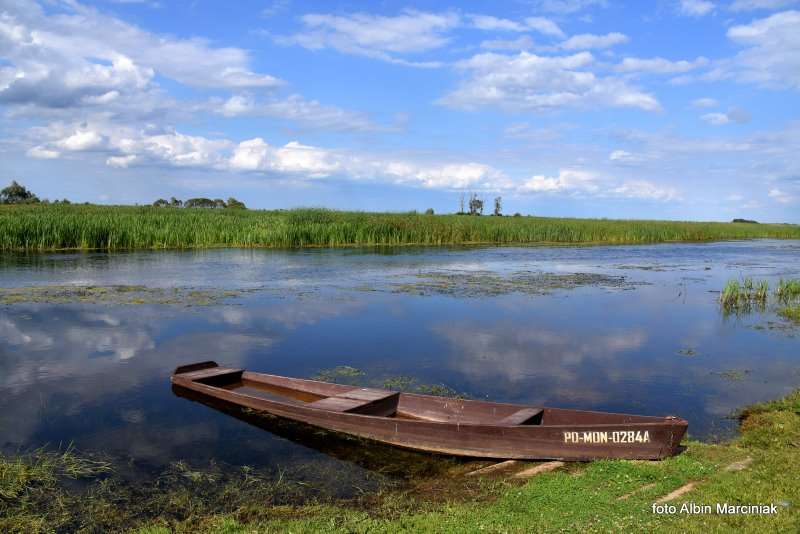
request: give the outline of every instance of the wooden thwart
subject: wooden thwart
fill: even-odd
[[[396,413],[400,393],[370,388],[358,388],[310,403],[309,407],[337,412],[354,413],[377,416],[389,416]]]
[[[497,424],[499,425],[508,426],[522,425],[530,421],[543,414],[543,410],[538,408],[526,408],[519,410],[508,416],[499,420]]]

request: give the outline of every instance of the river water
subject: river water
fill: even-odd
[[[176,365],[209,359],[251,370],[300,377],[335,376],[338,367],[343,379],[377,386],[388,380],[408,388],[425,388],[498,401],[658,415],[675,414],[688,419],[691,437],[718,440],[735,430],[734,410],[750,403],[779,397],[800,386],[800,330],[769,310],[740,316],[723,316],[716,301],[726,280],[748,276],[771,281],[800,275],[800,241],[751,241],[641,246],[322,249],[296,251],[242,250],[16,255],[0,256],[0,288],[20,288],[22,297],[6,298],[0,305],[0,447],[5,452],[72,443],[78,450],[103,450],[138,470],[155,472],[172,463],[307,467],[317,473],[355,463],[368,472],[357,446],[339,445],[333,454],[313,432],[260,428],[209,407],[172,394],[168,377]],[[73,299],[65,288],[139,286],[169,294],[176,286],[184,292],[172,299]],[[42,290],[35,299],[25,296],[32,286]]]

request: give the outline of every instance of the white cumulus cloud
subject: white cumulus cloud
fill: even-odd
[[[604,35],[584,34],[574,35],[559,45],[564,49],[571,50],[602,49],[611,47],[618,44],[628,42],[629,38],[624,34],[617,32],[612,32]]]
[[[741,124],[748,123],[751,119],[751,115],[745,110],[741,108],[730,108],[726,113],[718,112],[713,112],[702,115],[701,119],[713,125],[723,125],[732,123]]]
[[[798,0],[735,0],[730,7],[733,11],[769,10],[778,9],[799,3]]]
[[[457,89],[440,99],[440,103],[455,108],[471,110],[486,107],[497,107],[510,111],[542,111],[561,108],[601,106],[606,107],[630,107],[653,111],[659,110],[660,106],[655,97],[618,78],[597,76],[588,69],[594,61],[592,53],[584,52],[566,56],[541,56],[523,51],[516,55],[506,55],[494,53],[483,53],[458,63],[457,67],[470,75]]]
[[[449,40],[447,32],[461,23],[461,17],[455,13],[430,13],[408,9],[395,16],[388,16],[359,13],[343,15],[319,14],[307,14],[300,18],[306,29],[296,34],[277,38],[278,42],[285,44],[296,44],[311,50],[331,48],[343,53],[365,56],[391,62],[423,67],[439,66],[437,62],[414,62],[397,57],[397,55],[419,53],[439,48],[446,44]]]
[[[670,74],[687,72],[702,67],[707,66],[710,61],[706,58],[701,56],[692,61],[684,60],[680,60],[674,61],[659,57],[651,58],[643,58],[627,57],[614,68],[618,72],[642,72],[660,74]]]
[[[685,15],[696,17],[703,16],[712,12],[715,8],[715,4],[708,0],[680,0],[679,5],[679,12]]]
[[[727,36],[736,43],[746,48],[730,59],[721,61],[719,66],[711,73],[711,78],[733,78],[739,81],[755,83],[766,87],[800,89],[800,15],[800,11],[785,11],[754,21],[749,24],[734,26],[728,29]]]
[[[700,97],[702,98],[695,99],[691,101],[692,106],[696,108],[707,108],[714,107],[718,105],[718,101],[716,99],[708,97]]]

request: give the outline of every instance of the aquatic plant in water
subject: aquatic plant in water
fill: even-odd
[[[800,279],[790,279],[786,280],[781,278],[776,287],[774,293],[777,299],[782,302],[787,302],[791,300],[800,298]]]
[[[765,310],[770,299],[769,285],[766,279],[756,282],[750,277],[745,277],[741,282],[737,280],[729,280],[720,294],[719,301],[724,314],[733,313],[737,314],[749,313],[754,305],[761,311]],[[773,292],[773,297],[777,307],[776,312],[780,316],[800,323],[800,283],[799,279],[780,279]]]
[[[752,278],[746,277],[741,283],[737,280],[729,280],[726,284],[721,293],[719,299],[725,313],[738,313],[749,312],[751,308],[754,304],[762,311],[767,303],[769,292],[769,286],[766,280],[755,283]]]

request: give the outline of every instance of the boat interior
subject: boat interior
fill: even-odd
[[[666,418],[538,407],[405,393],[375,388],[367,388],[250,372],[221,366],[212,361],[177,367],[174,374],[184,380],[226,390],[247,397],[329,411],[373,416],[434,422],[502,426],[537,425],[620,424],[664,422]]]

